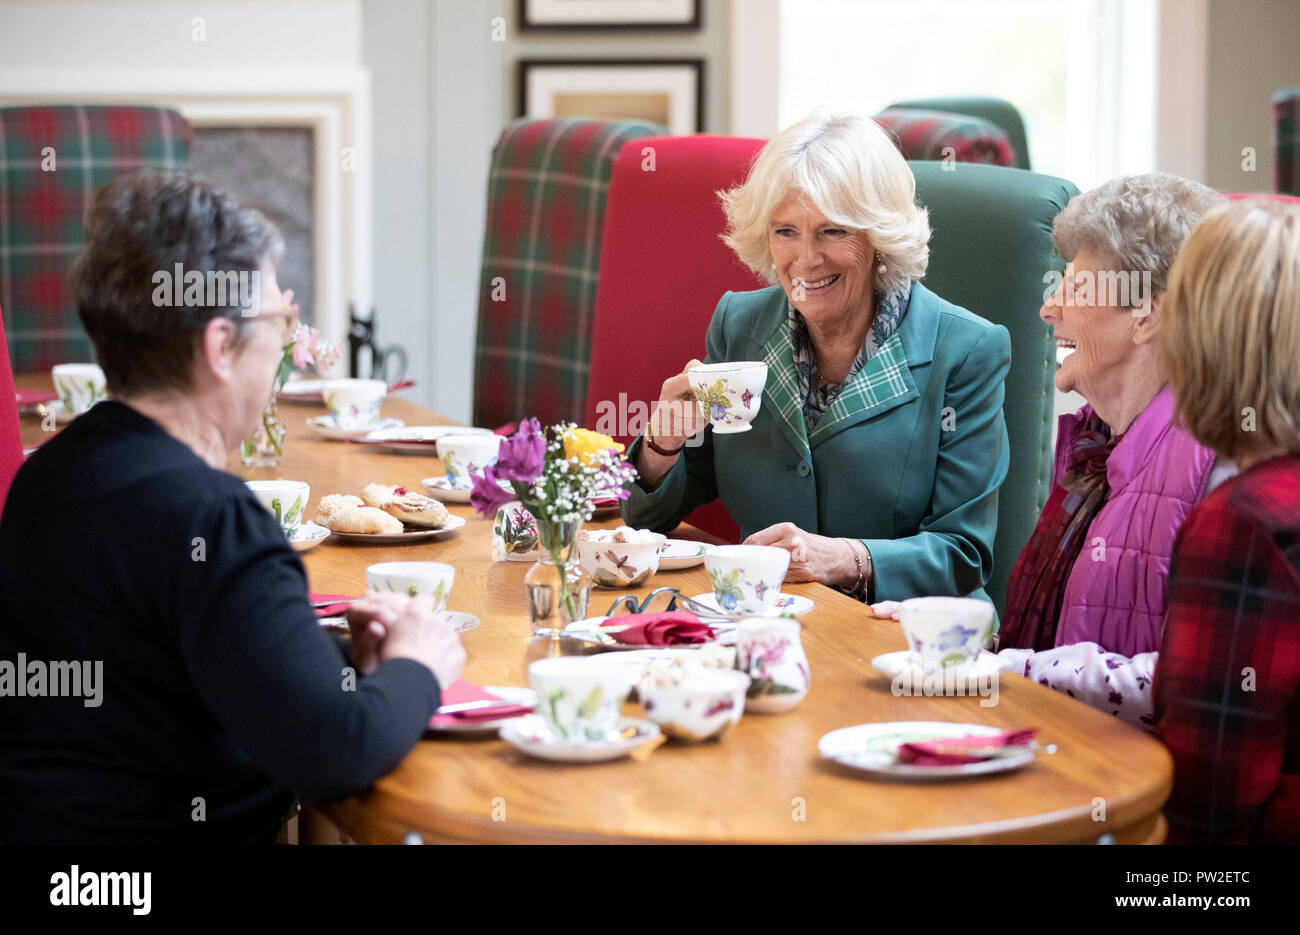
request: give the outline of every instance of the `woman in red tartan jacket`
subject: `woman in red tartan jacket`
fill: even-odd
[[[1170,843],[1300,843],[1300,363],[1300,206],[1253,198],[1208,214],[1185,241],[1171,274],[1160,348],[1184,424],[1197,440],[1238,464],[1240,471],[1200,503],[1183,526],[1174,552],[1168,613],[1154,683],[1157,733],[1174,757],[1174,790],[1166,807]]]

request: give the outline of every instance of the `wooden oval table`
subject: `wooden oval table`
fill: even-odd
[[[793,712],[777,715],[746,714],[721,741],[696,745],[664,744],[645,759],[570,766],[530,758],[500,740],[428,734],[395,770],[363,795],[304,811],[305,828],[322,815],[347,837],[358,842],[400,842],[416,831],[426,842],[759,843],[1042,842],[1091,843],[1108,834],[1118,843],[1160,842],[1166,831],[1160,809],[1171,790],[1171,757],[1152,736],[1018,675],[1001,677],[995,706],[982,706],[980,697],[894,696],[889,679],[869,665],[877,654],[907,648],[896,623],[873,618],[868,608],[829,588],[807,584],[785,586],[817,603],[801,621],[812,681],[810,694]],[[356,545],[331,539],[303,556],[313,592],[359,594],[364,590],[366,565],[388,560],[438,560],[457,567],[449,609],[476,613],[483,625],[463,635],[468,658],[463,678],[481,685],[528,685],[526,667],[531,660],[573,647],[531,638],[523,582],[529,564],[490,561],[490,525],[467,506],[449,507],[469,523],[447,539],[397,547]],[[1039,729],[1040,754],[1029,767],[1012,772],[945,782],[880,781],[821,759],[816,744],[827,731],[860,723],[905,720],[947,721]],[[366,446],[319,440],[305,428],[305,419],[324,410],[294,405],[280,408],[290,429],[282,468],[244,470],[233,457],[230,470],[248,478],[281,477],[311,482],[312,506],[327,493],[357,493],[370,481],[418,487],[421,479],[443,473],[437,458],[379,453]],[[690,595],[711,589],[702,567],[654,575],[647,588],[672,584]],[[422,408],[391,398],[383,411],[412,425],[445,422]],[[24,418],[24,443],[37,443],[44,437],[37,419]],[[618,592],[595,589],[590,609],[601,612]],[[26,377],[19,385],[48,387],[48,378]],[[592,525],[618,525],[617,518]]]

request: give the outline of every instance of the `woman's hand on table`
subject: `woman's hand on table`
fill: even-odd
[[[351,639],[351,663],[361,675],[369,675],[380,662],[379,650],[387,634],[388,627],[397,620],[409,598],[394,592],[369,592],[351,603],[347,616]]]
[[[757,532],[746,538],[742,544],[773,546],[786,549],[791,554],[786,580],[792,582],[818,582],[832,586],[851,587],[858,581],[859,571],[858,558],[863,560],[864,581],[870,581],[870,559],[864,546],[854,540],[821,536],[807,532],[793,524],[787,522],[773,525]]]
[[[466,654],[448,614],[434,611],[433,596],[421,594],[408,599],[397,618],[387,626],[387,634],[379,648],[380,662],[395,658],[408,658],[424,664],[433,672],[443,689],[460,677],[466,660]]]

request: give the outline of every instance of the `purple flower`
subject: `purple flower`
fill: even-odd
[[[500,507],[518,498],[513,491],[502,488],[497,479],[494,466],[488,466],[479,474],[472,475],[471,503],[482,518],[493,518]]]
[[[538,419],[530,418],[523,421],[516,432],[501,441],[495,472],[499,478],[508,481],[532,484],[543,471],[546,452],[546,441]]]
[[[1121,705],[1123,704],[1123,698],[1121,693],[1116,691],[1111,691],[1108,696],[1108,700],[1110,704]]]

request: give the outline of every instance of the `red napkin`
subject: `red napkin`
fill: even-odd
[[[517,704],[475,709],[447,714],[435,714],[429,721],[430,728],[482,721],[495,720],[532,713],[534,709],[530,706]],[[483,700],[501,700],[499,696],[489,693],[479,686],[462,680],[457,680],[441,692],[441,705],[451,705]]]
[[[593,508],[600,509],[618,505],[618,501],[617,497],[610,496],[606,497],[596,497],[591,500]]]
[[[998,734],[956,737],[900,744],[897,752],[899,763],[926,766],[953,766],[984,761],[994,758],[987,755],[972,754],[968,751],[994,747],[1027,746],[1035,737],[1036,727],[1004,731]]]
[[[622,615],[607,619],[601,626],[605,628],[625,627],[609,634],[620,642],[635,645],[667,646],[706,643],[713,639],[714,628],[704,623],[695,615],[684,611],[670,611],[670,612]]]
[[[517,431],[518,425],[516,422],[510,422],[494,429],[494,434],[501,436],[509,436],[513,434]]]
[[[18,406],[29,406],[54,400],[58,398],[55,392],[42,390],[28,389],[16,389],[16,401]]]
[[[323,606],[314,607],[315,614],[319,618],[338,616],[346,613],[357,597],[348,595],[332,594],[309,593],[309,600],[314,605],[333,602]]]

